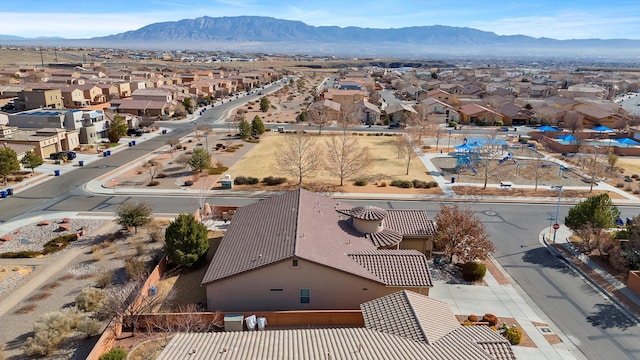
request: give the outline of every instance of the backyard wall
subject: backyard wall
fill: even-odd
[[[364,321],[361,310],[310,310],[308,311],[285,311],[263,312],[243,312],[244,317],[252,315],[266,318],[267,322],[267,328],[298,328],[321,327],[332,327],[339,326],[360,327],[364,327]],[[203,312],[198,313],[171,313],[138,315],[138,331],[154,331],[154,323],[188,324],[186,323],[194,324],[195,320],[183,320],[186,319],[192,319],[195,315],[201,320],[200,323],[211,324],[215,323],[222,327],[224,322],[224,313]]]
[[[638,295],[640,295],[640,271],[630,271],[628,276],[627,285],[632,291]]]

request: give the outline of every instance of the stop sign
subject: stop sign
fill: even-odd
[[[552,226],[554,230],[555,230],[559,229],[560,225],[558,223],[554,223],[556,224],[552,224],[554,225]]]

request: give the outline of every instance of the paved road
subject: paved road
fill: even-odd
[[[637,323],[629,320],[607,300],[587,283],[579,278],[560,260],[551,255],[538,241],[539,230],[549,226],[546,218],[555,216],[555,208],[552,204],[531,206],[526,204],[468,204],[486,226],[497,249],[494,255],[510,275],[536,304],[585,355],[589,359],[640,359],[640,328]],[[420,202],[374,202],[373,204],[387,208],[419,208],[426,209],[432,217],[438,209],[440,204]],[[620,207],[624,216],[637,214],[637,207]],[[561,206],[560,217],[565,218],[569,206]],[[361,201],[349,201],[360,205],[373,203]]]

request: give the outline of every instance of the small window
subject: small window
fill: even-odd
[[[300,289],[300,303],[303,304],[309,304],[310,302],[310,289]]]
[[[298,267],[298,261],[297,259],[293,259],[292,262],[292,266],[294,267]]]
[[[283,289],[281,288],[273,288],[269,290],[272,292],[283,292]]]

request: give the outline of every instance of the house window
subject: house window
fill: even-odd
[[[272,292],[283,292],[283,289],[281,288],[273,288],[269,290]]]
[[[309,304],[310,302],[310,289],[300,289],[300,303],[303,304]]]
[[[292,260],[292,265],[293,267],[297,267],[298,265],[298,261],[299,260],[296,259]]]

